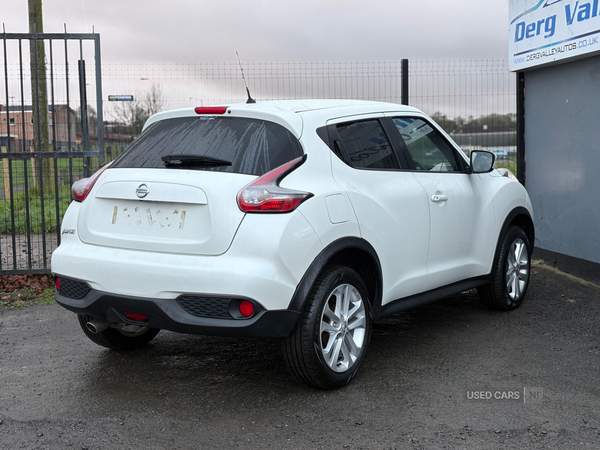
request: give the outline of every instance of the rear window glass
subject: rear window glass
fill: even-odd
[[[203,116],[167,119],[154,123],[143,132],[115,162],[114,168],[165,168],[165,162],[160,158],[170,155],[188,155],[212,158],[229,162],[232,165],[181,165],[181,169],[198,170],[207,170],[248,174],[259,176],[303,154],[301,146],[297,139],[283,126],[271,122],[254,119],[242,118],[210,117]]]
[[[401,169],[386,135],[378,120],[366,120],[347,124],[342,124],[337,126],[337,130],[343,145],[342,151],[346,153],[346,158],[352,167],[358,168],[377,169]]]

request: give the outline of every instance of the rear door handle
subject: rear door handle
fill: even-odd
[[[434,202],[443,202],[448,200],[448,198],[446,195],[442,194],[434,194],[433,196],[432,194],[431,201]]]

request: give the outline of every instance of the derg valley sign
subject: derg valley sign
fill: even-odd
[[[510,24],[509,31],[509,66],[511,71],[517,71],[541,65],[550,64],[574,58],[580,58],[584,55],[600,53],[600,0],[510,0],[509,13]]]

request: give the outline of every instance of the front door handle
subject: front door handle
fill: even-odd
[[[448,199],[447,195],[435,193],[437,194],[432,195],[431,200],[433,202],[443,202],[448,200]]]

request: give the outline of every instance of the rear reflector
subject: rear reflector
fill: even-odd
[[[91,177],[82,179],[75,182],[72,186],[72,199],[76,201],[80,202],[84,201],[92,189],[97,180],[100,176],[114,161],[113,161],[105,165],[95,172]]]
[[[302,164],[305,160],[305,156],[293,160],[263,175],[242,189],[238,194],[238,205],[243,212],[260,213],[284,213],[292,211],[307,199],[313,196],[312,193],[285,188],[278,186],[282,179]]]
[[[194,109],[197,114],[221,115],[226,113],[228,107],[224,106],[211,106],[207,107],[197,107]]]
[[[59,292],[60,292],[60,279],[58,278],[56,278],[55,281],[56,290]]]
[[[249,317],[253,315],[254,313],[254,306],[252,302],[245,300],[240,303],[239,310],[241,315],[245,317]]]
[[[142,322],[149,322],[149,320],[147,316],[143,314],[128,312],[123,312],[122,314],[128,319],[133,321]]]

